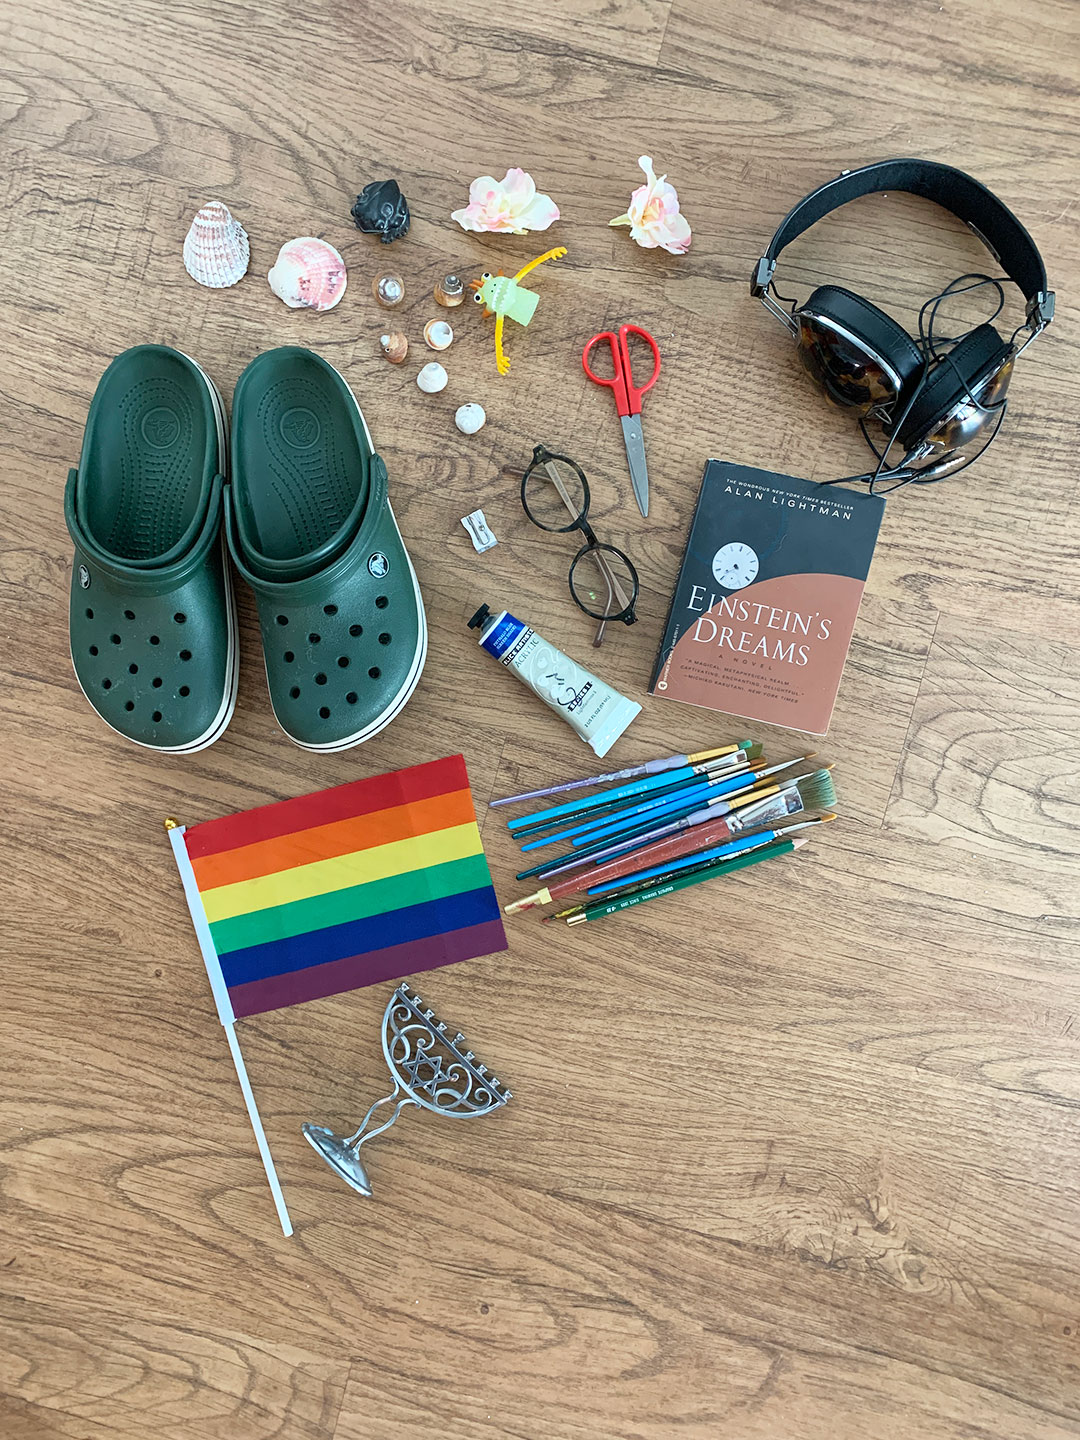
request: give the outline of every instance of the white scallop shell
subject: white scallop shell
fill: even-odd
[[[437,393],[443,390],[448,382],[448,376],[444,367],[439,362],[430,362],[419,371],[416,381],[419,388],[426,393]]]
[[[345,263],[338,251],[329,243],[315,237],[300,237],[284,244],[267,278],[274,293],[290,308],[309,308],[322,311],[331,309],[339,302],[345,291],[347,280]]]
[[[247,234],[222,201],[211,201],[198,211],[184,240],[183,259],[186,270],[197,283],[209,288],[225,288],[235,285],[247,271],[249,263],[249,243]]]
[[[455,413],[455,425],[464,435],[471,435],[476,433],[482,428],[486,421],[486,414],[483,408],[479,403],[472,402],[461,405]]]

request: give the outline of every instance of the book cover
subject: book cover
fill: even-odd
[[[883,513],[884,498],[712,459],[707,463],[687,545],[649,689],[655,695],[817,735],[827,732]]]

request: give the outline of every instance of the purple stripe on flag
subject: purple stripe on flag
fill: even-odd
[[[326,997],[390,979],[397,979],[467,959],[492,954],[508,948],[502,921],[498,918],[447,933],[385,948],[231,987],[229,995],[237,1018]]]

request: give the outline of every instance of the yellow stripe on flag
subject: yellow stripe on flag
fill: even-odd
[[[478,823],[473,822],[296,867],[288,870],[213,888],[201,893],[207,920],[211,923],[331,892],[482,853]],[[425,898],[422,886],[418,885],[417,902]]]

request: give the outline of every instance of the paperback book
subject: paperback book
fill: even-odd
[[[819,736],[827,732],[883,513],[884,498],[712,459],[707,463],[692,525],[649,690],[656,695]]]

